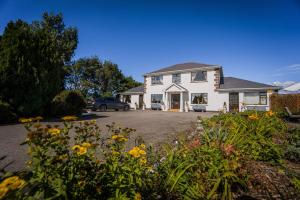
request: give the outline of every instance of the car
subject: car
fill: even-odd
[[[108,97],[104,98],[98,98],[93,101],[91,106],[93,111],[95,111],[99,110],[103,112],[104,112],[109,109],[113,109],[117,111],[119,110],[128,111],[130,109],[130,105],[128,103],[122,102],[117,98],[111,97]]]

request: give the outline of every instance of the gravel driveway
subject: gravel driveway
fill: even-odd
[[[104,132],[107,130],[106,125],[115,122],[118,126],[134,128],[136,132],[132,137],[140,136],[145,140],[147,144],[151,144],[155,145],[159,143],[170,139],[179,132],[187,129],[191,127],[192,123],[195,123],[197,116],[210,117],[216,113],[205,112],[207,113],[197,113],[193,112],[183,113],[173,112],[151,111],[132,111],[124,112],[118,111],[120,112],[94,112],[92,116],[87,116],[83,119],[96,119],[98,124]],[[5,160],[0,162],[0,167],[7,165],[7,170],[19,170],[23,168],[28,157],[26,153],[27,149],[26,145],[20,146],[20,144],[26,139],[26,131],[22,124],[14,124],[12,125],[4,125],[0,126],[0,157],[7,156]],[[60,124],[61,122],[50,121],[48,122],[43,122],[43,124]]]

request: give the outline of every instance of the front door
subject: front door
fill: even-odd
[[[143,105],[143,95],[139,95],[139,109],[142,109]]]
[[[232,112],[238,112],[239,110],[239,93],[235,92],[231,92],[233,93],[229,93],[229,111]]]
[[[180,94],[171,94],[171,109],[180,109]]]

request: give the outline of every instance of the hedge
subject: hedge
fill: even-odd
[[[285,111],[284,107],[288,107],[291,112],[296,114],[299,113],[300,113],[300,94],[272,94],[270,97],[270,103],[271,109],[272,111],[281,112],[285,112]]]

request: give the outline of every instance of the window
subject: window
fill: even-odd
[[[198,71],[196,72],[192,72],[191,75],[191,80],[192,82],[205,81],[207,80],[207,72],[205,71]]]
[[[180,84],[181,82],[181,74],[173,74],[172,77],[172,82],[175,83]]]
[[[151,103],[162,103],[162,101],[163,95],[161,94],[151,94]]]
[[[192,93],[191,96],[191,100],[192,104],[207,104],[208,100],[207,95],[208,97],[207,93]]]
[[[162,83],[163,79],[163,76],[161,75],[159,76],[152,76],[151,79],[151,83],[152,85],[159,84],[164,84]]]
[[[125,103],[131,103],[131,95],[124,95],[124,97],[123,98]]]
[[[248,93],[244,93],[244,103],[247,105],[266,105],[267,103],[267,93],[265,92],[246,92]]]

